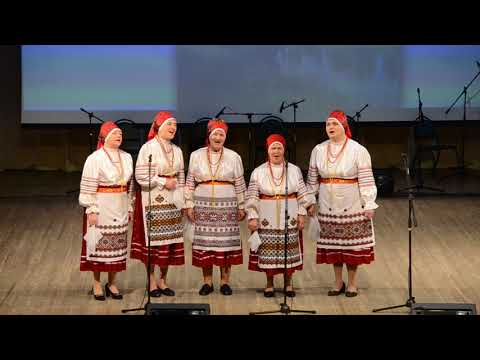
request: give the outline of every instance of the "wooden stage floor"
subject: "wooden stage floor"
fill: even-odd
[[[81,213],[76,194],[43,196],[22,195],[20,190],[15,196],[0,198],[0,314],[74,314],[78,315],[121,314],[121,309],[140,307],[143,298],[146,279],[144,266],[139,261],[127,260],[127,271],[118,275],[118,285],[124,294],[124,300],[100,302],[87,293],[91,286],[92,274],[79,271],[81,240]],[[418,223],[412,234],[413,268],[413,294],[418,303],[469,303],[480,305],[480,197],[419,197],[414,201]],[[408,201],[405,197],[378,198],[379,206],[375,219],[376,247],[375,260],[371,265],[360,266],[358,276],[359,296],[352,298],[326,296],[333,283],[332,265],[315,265],[315,245],[311,238],[305,238],[304,270],[295,274],[293,283],[298,296],[288,302],[292,309],[314,310],[321,315],[372,315],[372,309],[405,303],[408,296],[408,231],[407,227]],[[172,268],[169,273],[169,286],[177,291],[176,297],[153,298],[151,302],[166,303],[209,303],[213,315],[245,315],[253,311],[278,310],[283,298],[279,291],[275,298],[263,298],[264,275],[247,270],[248,257],[246,224],[242,224],[242,236],[244,251],[244,264],[233,268],[231,282],[234,294],[228,298],[218,292],[219,270],[214,271],[215,292],[204,298],[197,293],[202,284],[201,270],[191,265],[191,243],[185,244],[186,265]],[[405,307],[377,314],[407,314],[410,310]],[[62,185],[66,189],[76,184],[68,179]],[[283,281],[279,276],[275,285],[280,290]],[[101,280],[106,282],[106,273]]]

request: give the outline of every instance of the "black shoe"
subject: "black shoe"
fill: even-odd
[[[274,294],[274,290],[264,290],[264,297],[268,298],[273,297],[274,297],[275,293]]]
[[[168,288],[163,289],[159,289],[163,295],[168,296],[175,296],[175,292],[171,289],[167,287]]]
[[[106,297],[112,296],[110,297],[114,298],[112,299],[119,300],[123,299],[123,295],[119,293],[113,293],[110,289],[107,282],[107,284],[105,284],[105,291]]]
[[[204,284],[200,290],[199,293],[200,295],[204,296],[208,295],[214,291],[213,285],[205,284]]]
[[[354,297],[358,295],[358,291],[346,291],[345,295],[347,296],[345,297]]]
[[[286,290],[285,294],[287,295],[285,296],[292,298],[296,296],[296,292],[293,290]]]
[[[150,291],[149,290],[149,295],[152,297],[160,297],[162,294],[162,290],[158,288],[155,289]]]
[[[95,300],[100,301],[105,301],[106,299],[104,295],[103,294],[99,295],[95,295],[93,288],[92,289],[92,290],[88,293],[93,295]]]
[[[224,284],[220,287],[220,291],[222,294],[227,296],[232,295],[233,292],[231,288],[228,284]]]
[[[343,284],[340,290],[332,290],[328,291],[328,296],[337,296],[345,292],[346,290],[346,285],[343,281]]]

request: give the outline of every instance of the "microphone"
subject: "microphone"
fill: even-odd
[[[80,108],[80,110],[86,113],[91,116],[93,115],[93,112],[89,112],[82,108]]]
[[[149,157],[149,161],[151,164],[152,160],[152,154],[150,154]]]
[[[417,88],[417,92],[420,96],[420,90],[421,89]]]
[[[224,106],[221,110],[215,117],[215,118],[219,118],[224,112],[226,108],[226,106]]]
[[[285,100],[284,102],[283,100],[280,108],[279,113],[282,113],[284,109]]]

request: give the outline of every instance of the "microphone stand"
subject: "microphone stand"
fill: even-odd
[[[405,153],[401,155],[404,160],[406,171],[407,184],[409,185],[409,205],[408,224],[409,240],[408,244],[409,248],[409,254],[408,277],[408,292],[409,296],[405,304],[397,305],[378,309],[374,309],[373,312],[378,312],[398,308],[405,307],[412,308],[412,305],[415,304],[415,298],[413,297],[412,284],[412,233],[413,227],[418,227],[417,221],[415,216],[414,201],[414,195],[412,189],[410,185],[410,176],[408,164],[408,157]]]
[[[252,155],[251,157],[252,149],[252,116],[266,116],[273,115],[270,113],[243,113],[235,112],[225,113],[221,112],[225,115],[246,116],[248,117],[249,125],[249,152],[248,165],[248,169],[251,174],[252,170],[251,161]]]
[[[254,312],[250,312],[250,315],[260,315],[277,313],[281,313],[285,315],[292,313],[306,313],[315,314],[317,311],[309,310],[294,310],[289,307],[287,303],[286,297],[287,277],[287,255],[288,233],[288,218],[289,220],[288,211],[288,161],[285,161],[285,196],[284,231],[284,290],[283,288],[284,298],[283,303],[280,304],[280,310],[270,311]]]
[[[93,137],[92,122],[92,118],[93,118],[101,122],[101,123],[105,122],[103,120],[97,117],[92,113],[94,112],[89,112],[82,108],[80,108],[81,111],[86,113],[88,115],[89,119],[89,143],[90,153],[94,152],[93,151]]]
[[[148,240],[147,261],[147,302],[143,308],[141,307],[130,309],[122,309],[122,313],[128,313],[126,312],[145,310],[145,315],[151,315],[151,302],[150,287],[151,283],[150,279],[151,257],[150,253],[151,241],[151,236],[150,232],[151,224],[151,175],[152,153],[149,156],[149,171],[148,194],[148,201],[149,205],[148,207],[148,211],[146,215],[147,223],[147,236]],[[141,197],[141,191],[140,194]]]
[[[348,116],[347,114],[347,118],[353,120],[355,124],[355,136],[356,140],[360,143],[360,127],[359,123],[360,123],[361,112],[370,105],[366,104],[360,110],[355,113],[354,117]]]
[[[466,113],[467,93],[468,89],[477,78],[480,74],[480,66],[477,61],[479,69],[476,74],[470,82],[464,87],[462,91],[455,100],[452,104],[445,112],[447,115],[463,95],[463,108],[462,131],[461,136],[462,142],[461,161],[461,165],[458,169],[458,171],[452,175],[460,174],[465,175],[465,133],[466,121],[467,121],[466,117]]]
[[[282,105],[280,109],[280,114],[284,110],[288,108],[293,106],[294,113],[293,128],[293,141],[295,145],[293,149],[293,160],[296,164],[296,146],[297,142],[296,135],[296,112],[298,108],[298,104],[299,104],[305,101],[307,99],[302,99],[302,100],[295,102],[293,102],[285,106],[284,106],[282,102]]]
[[[86,113],[89,117],[89,146],[90,154],[93,153],[93,137],[92,122],[92,118],[96,119],[97,120],[101,122],[99,123],[104,123],[104,121],[93,114],[93,112],[89,112],[82,108],[80,108],[81,111]],[[78,188],[76,189],[67,191],[66,194],[71,194],[79,192],[81,190]]]

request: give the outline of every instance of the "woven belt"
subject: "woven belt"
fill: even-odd
[[[260,194],[259,198],[263,200],[270,200],[285,199],[285,195],[270,195]],[[288,197],[289,199],[293,199],[297,198],[297,193],[291,193],[293,194],[289,194]]]
[[[332,178],[319,178],[319,182],[321,183],[328,184],[351,184],[358,183],[358,179],[357,178],[353,179]]]
[[[233,183],[226,181],[215,181],[212,180],[208,181],[200,182],[199,184],[216,185],[233,185]]]
[[[172,179],[176,178],[176,175],[157,175],[160,177],[169,178],[167,179]]]
[[[116,193],[127,192],[128,188],[128,186],[124,185],[115,185],[111,186],[98,186],[97,188],[97,192],[106,193]]]

